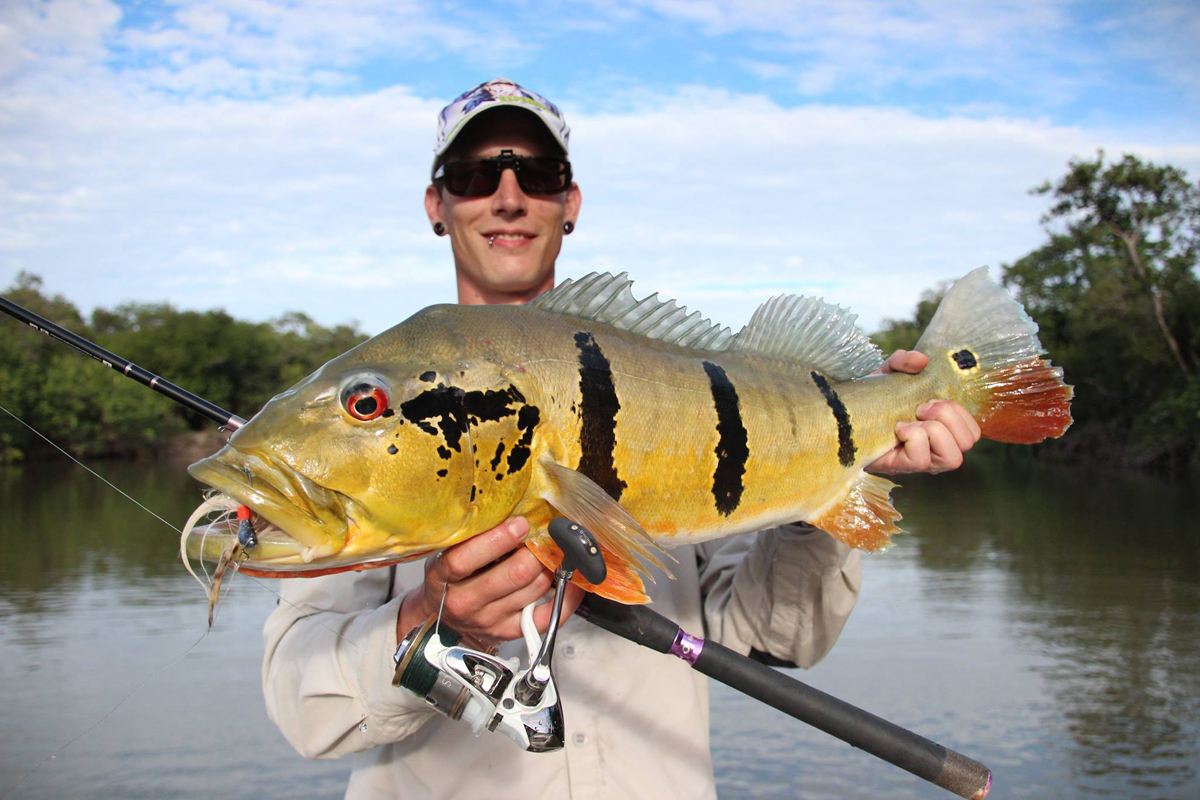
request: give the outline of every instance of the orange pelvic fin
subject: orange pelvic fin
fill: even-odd
[[[1070,402],[1073,395],[1073,389],[1063,382],[1061,369],[1052,366],[1048,360],[1035,358],[987,373],[977,385],[985,392],[977,418],[984,438],[1010,443],[1032,444],[1061,436],[1071,424]]]
[[[589,583],[577,571],[571,581],[587,591],[612,600],[626,604],[643,604],[649,602],[643,582],[637,573],[634,566],[601,544],[600,548],[607,568],[607,575],[605,581],[598,585]],[[543,531],[530,537],[525,543],[538,559],[547,569],[554,571],[562,561],[562,551],[547,533]]]
[[[871,552],[880,552],[889,545],[891,534],[901,531],[895,524],[901,517],[890,501],[890,491],[897,485],[889,481],[863,472],[845,499],[825,512],[819,517],[808,521],[851,547]]]
[[[596,483],[578,471],[544,459],[540,464],[546,477],[547,491],[542,497],[563,515],[585,527],[596,539],[604,556],[608,572],[607,581],[592,590],[601,595],[625,603],[643,603],[648,601],[644,588],[643,578],[653,579],[648,566],[657,567],[673,579],[668,569],[659,556],[669,557],[642,528],[637,521]],[[552,566],[537,550],[546,546],[532,543],[536,537],[532,537],[530,546],[543,562],[553,569],[562,557],[547,533],[541,533],[554,550]],[[588,589],[588,584],[577,577],[576,582]]]

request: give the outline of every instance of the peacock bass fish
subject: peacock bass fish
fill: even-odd
[[[765,302],[737,335],[657,295],[636,301],[626,275],[594,274],[565,282],[524,306],[432,306],[324,365],[312,375],[274,398],[217,453],[190,466],[191,475],[255,512],[258,544],[241,555],[240,571],[263,577],[310,576],[393,564],[462,542],[518,514],[529,518],[528,547],[552,570],[562,557],[545,530],[551,518],[562,514],[586,526],[600,542],[608,568],[608,579],[595,587],[576,575],[586,590],[626,603],[647,602],[643,581],[652,565],[662,568],[661,549],[803,520],[858,549],[880,551],[898,530],[889,492],[895,485],[863,468],[896,445],[896,423],[915,420],[915,408],[934,397],[959,402],[978,420],[985,438],[1023,444],[1059,436],[1069,427],[1071,391],[1038,342],[1036,323],[981,267],[951,287],[916,347],[931,360],[921,374],[873,374],[884,359],[846,310],[815,299],[784,295]],[[187,533],[186,553],[214,560],[231,547],[232,527],[210,526]]]

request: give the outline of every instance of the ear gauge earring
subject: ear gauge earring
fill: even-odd
[[[570,221],[566,221],[563,225],[563,232],[568,235],[572,233],[575,228],[574,222]]]
[[[446,231],[445,225],[440,221],[434,223],[433,228],[434,233],[439,236],[445,235]]]

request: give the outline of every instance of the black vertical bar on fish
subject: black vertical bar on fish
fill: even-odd
[[[983,799],[991,788],[992,774],[986,766],[897,725],[814,688],[714,642],[690,637],[673,621],[643,606],[628,606],[589,594],[580,608],[581,615],[597,626],[658,652],[675,654],[704,674],[961,797]]]
[[[0,297],[0,310],[52,337],[76,349],[201,415],[231,430],[236,430],[245,424],[245,420],[220,407],[165,380],[158,376],[40,316],[5,298]]]

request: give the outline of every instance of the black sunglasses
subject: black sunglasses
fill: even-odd
[[[566,158],[533,156],[517,156],[509,149],[503,149],[497,157],[482,159],[457,160],[444,163],[432,174],[434,184],[440,183],[450,194],[463,197],[482,197],[491,195],[498,189],[504,169],[512,169],[522,191],[529,195],[550,195],[565,191],[571,186],[572,176],[570,163]]]

